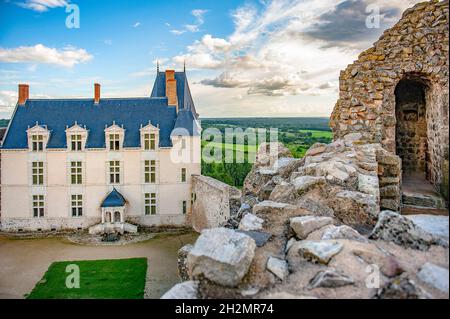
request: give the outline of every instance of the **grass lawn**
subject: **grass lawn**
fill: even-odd
[[[144,295],[147,267],[147,258],[134,258],[130,259],[106,260],[59,262],[52,263],[41,281],[37,283],[35,287],[29,295],[24,297],[31,299],[142,299]],[[80,272],[80,288],[74,288],[70,289],[66,287],[66,279],[71,273],[66,273],[66,266],[72,264],[78,265]]]

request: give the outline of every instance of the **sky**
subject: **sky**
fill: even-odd
[[[102,83],[102,97],[138,97],[150,95],[159,60],[161,70],[170,69],[182,70],[185,62],[191,90],[197,110],[202,117],[266,117],[329,116],[338,97],[338,73],[358,57],[359,53],[372,45],[385,29],[397,22],[403,11],[420,0],[231,0],[223,1],[177,0],[133,0],[121,1],[97,0],[0,0],[0,118],[9,118],[17,101],[17,84],[22,83],[30,84],[30,98],[62,98],[93,97],[93,83]],[[367,27],[366,20],[379,22]]]

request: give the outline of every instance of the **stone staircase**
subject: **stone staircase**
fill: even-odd
[[[424,192],[419,189],[415,191],[409,188],[402,191],[402,215],[416,215],[420,214],[433,215],[444,215],[448,216],[448,211],[445,200],[438,194],[433,192]]]
[[[448,216],[448,210],[446,206],[446,202],[436,191],[433,185],[423,176],[419,174],[407,176],[403,177],[402,190],[402,215],[441,215]]]

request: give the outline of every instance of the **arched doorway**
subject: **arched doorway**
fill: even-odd
[[[121,213],[119,211],[115,211],[114,216],[114,222],[121,222]]]
[[[430,157],[428,147],[427,124],[427,92],[428,88],[426,84],[420,77],[412,76],[408,76],[401,80],[395,89],[396,105],[396,153],[402,160],[403,177],[408,178],[425,178],[429,180]]]

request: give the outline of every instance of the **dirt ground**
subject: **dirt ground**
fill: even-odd
[[[43,276],[51,263],[55,261],[90,260],[105,259],[116,259],[138,257],[148,257],[148,263],[147,280],[145,298],[158,298],[179,281],[177,266],[177,252],[183,245],[194,242],[198,235],[192,234],[178,235],[164,236],[139,243],[120,246],[91,246],[74,244],[63,238],[41,239],[13,239],[0,235],[0,299],[14,299],[23,298],[24,294],[29,293]]]

